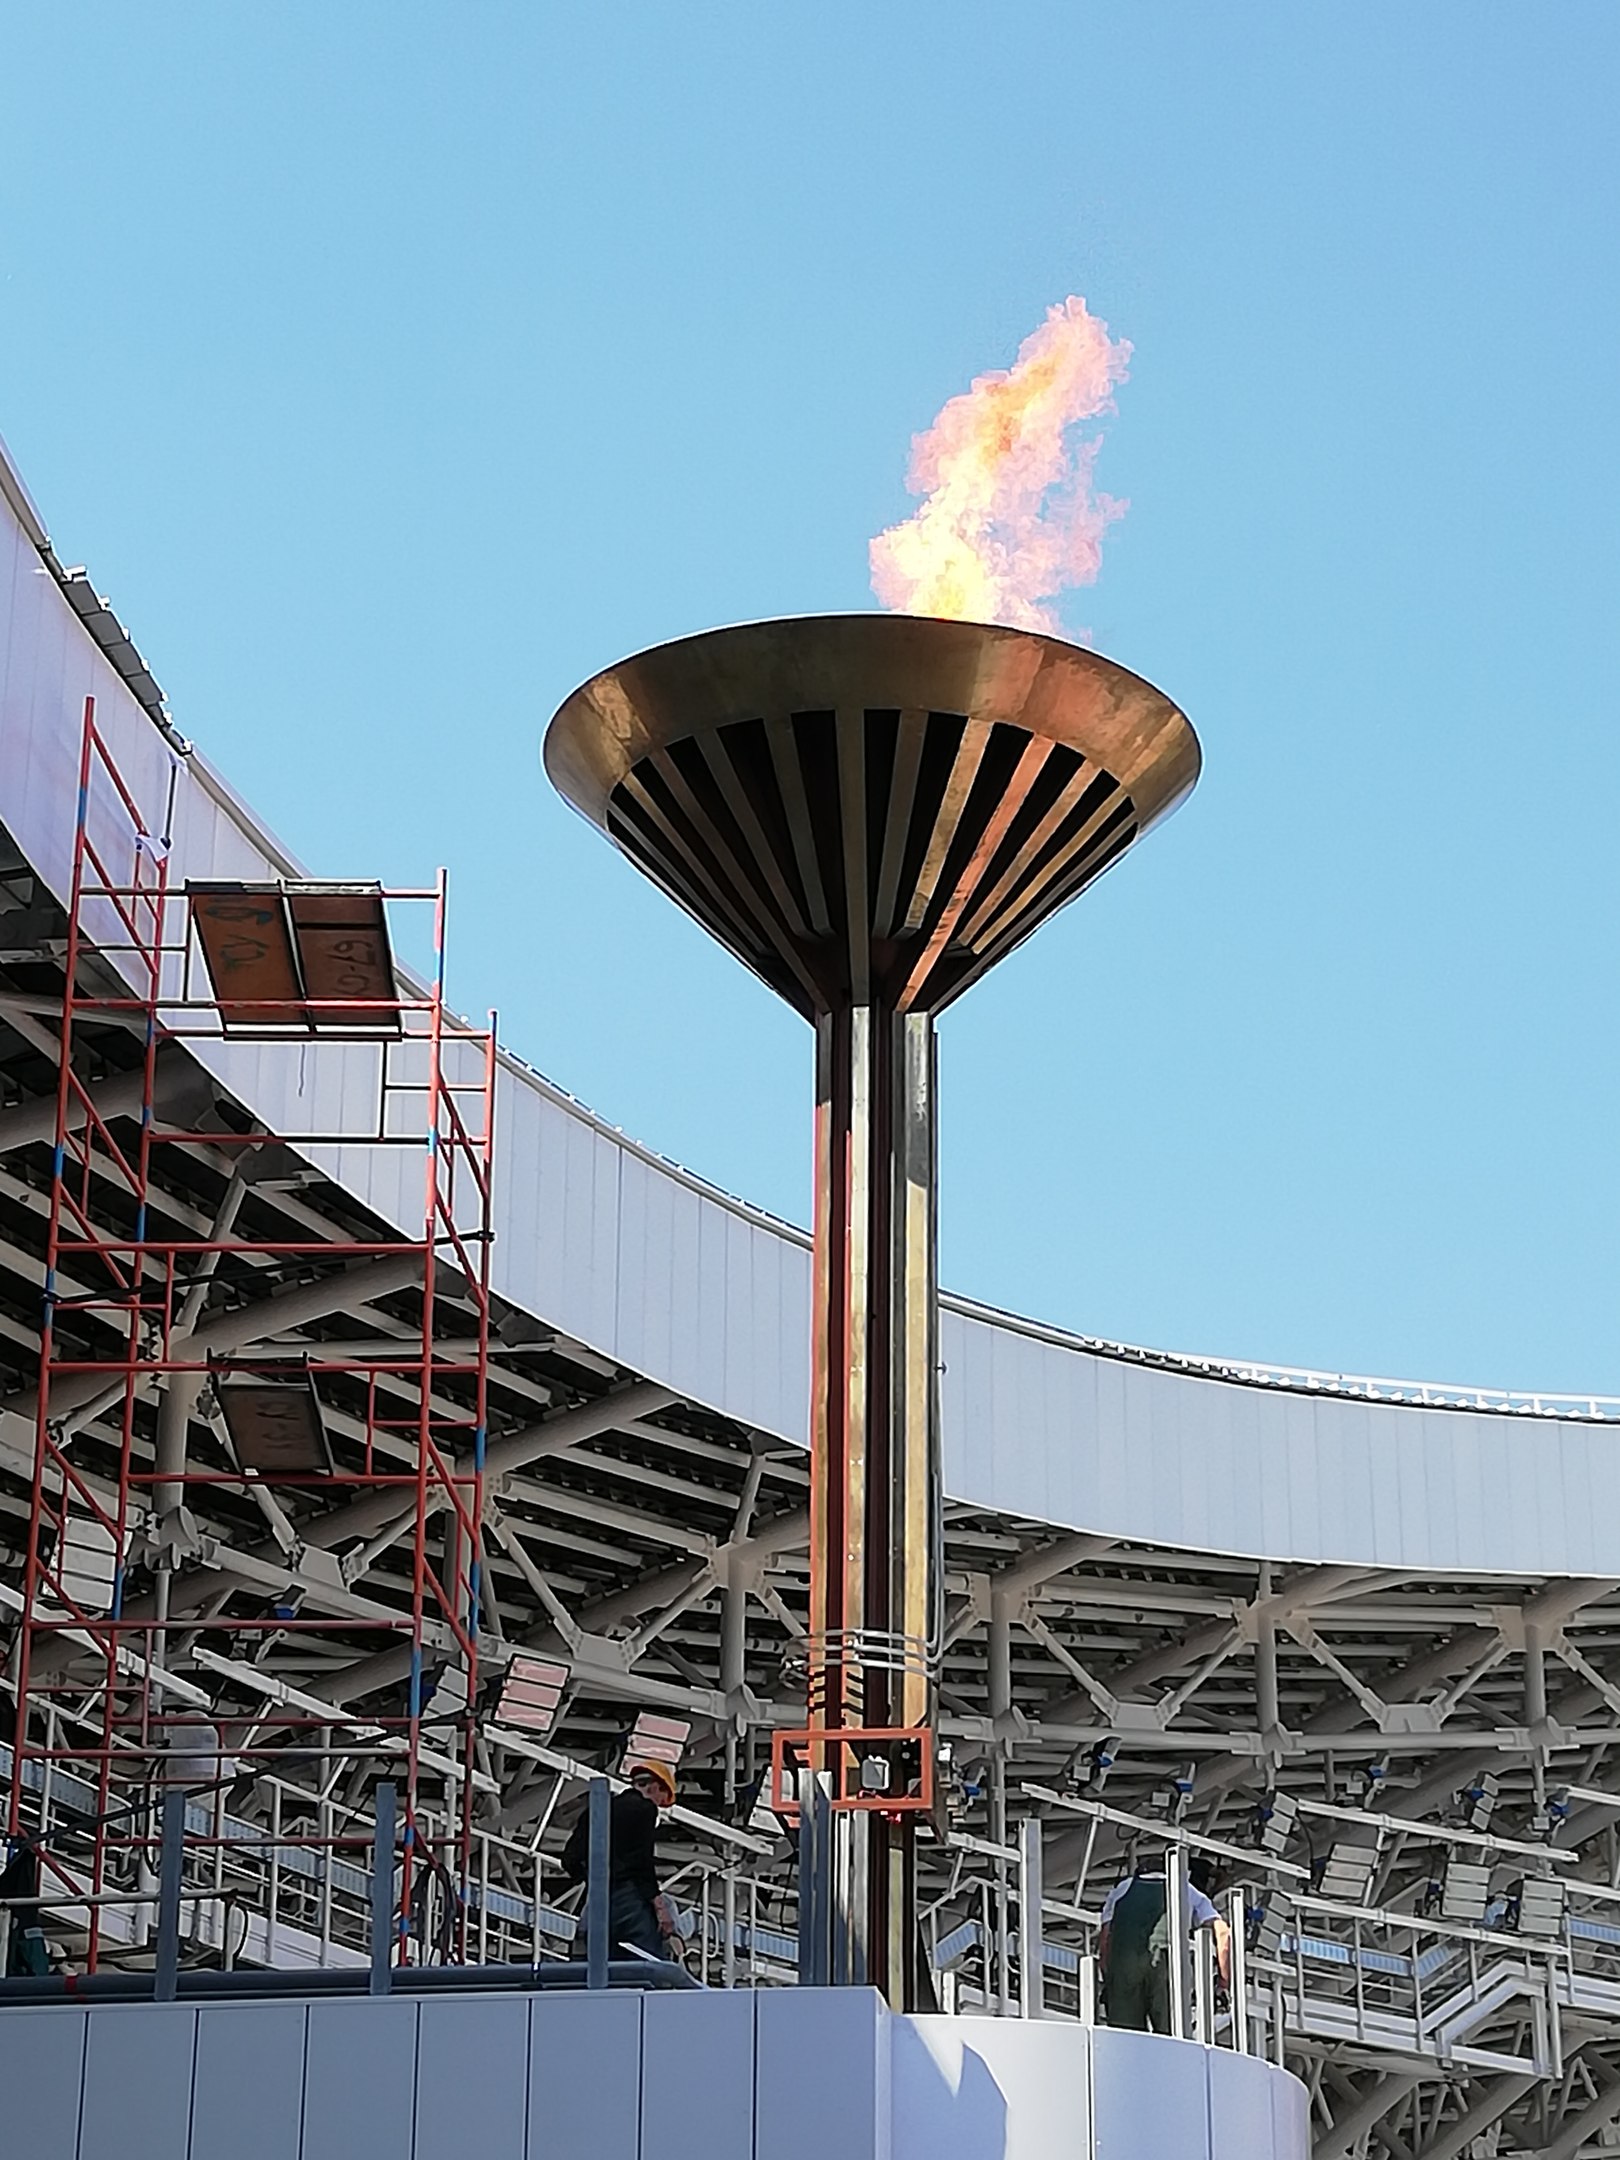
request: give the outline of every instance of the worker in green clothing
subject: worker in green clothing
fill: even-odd
[[[1099,1950],[1107,2022],[1113,2027],[1167,2034],[1171,2031],[1168,1921],[1164,1862],[1150,1859],[1109,1893],[1102,1910]],[[1188,1881],[1183,1885],[1188,1932],[1215,1925],[1219,1916],[1207,1896]]]

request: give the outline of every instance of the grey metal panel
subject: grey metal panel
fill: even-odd
[[[77,2150],[87,2018],[83,2009],[12,2007],[0,2013],[0,2107],[5,2125],[4,2149],[30,2160],[73,2160]]]
[[[636,2160],[640,2138],[642,1997],[638,1992],[537,1995],[532,2004],[529,2047],[527,2160]]]
[[[309,2004],[302,2100],[303,2137],[300,2160],[369,2160],[369,2155],[410,2160],[415,2103],[418,2004],[410,2000],[380,1998],[313,2002]]]
[[[197,2011],[188,2007],[141,2005],[96,2008],[89,2012],[78,2160],[175,2160],[187,2151]]]
[[[414,2160],[466,2160],[470,2153],[482,2160],[525,2160],[529,2047],[529,2000],[525,1997],[484,1996],[459,1999],[429,1997],[420,2006]]]
[[[565,1319],[570,1331],[596,1345],[612,1337],[619,1256],[617,1233],[620,1146],[581,1120],[569,1120],[560,1133],[564,1159],[561,1234],[569,1259],[570,1311]]]
[[[306,2007],[299,2003],[209,2004],[198,2009],[189,2160],[299,2160],[304,2078]]]
[[[1097,2028],[1093,2033],[1093,2117],[1096,2160],[1144,2160],[1144,2156],[1174,2156],[1174,2160],[1211,2160],[1209,2087],[1204,2050],[1188,2043],[1146,2034]],[[1215,2154],[1212,2160],[1258,2160],[1255,2147]]]
[[[1304,2088],[1267,2064],[1174,2042],[1050,2021],[891,2017],[869,1992],[786,1990],[752,1994],[596,1995],[281,2003],[10,2010],[0,2014],[0,2151],[56,2160],[448,2160],[825,2160],[1051,2160],[1055,2153],[1132,2160],[1308,2160]]]
[[[643,2006],[642,2094],[640,2160],[754,2160],[754,1995],[748,1992],[649,1992]]]
[[[688,1342],[695,1356],[694,1375],[712,1386],[713,1377],[725,1369],[726,1302],[724,1292],[729,1227],[718,1211],[705,1211],[699,1220],[698,1265],[696,1276],[686,1288]]]
[[[622,1355],[640,1371],[670,1371],[677,1359],[674,1288],[680,1277],[673,1272],[675,1217],[680,1199],[692,1200],[645,1162],[627,1155],[621,1164],[619,1202],[620,1267],[616,1283],[616,1332]],[[670,1294],[660,1294],[661,1278],[668,1281]]]
[[[775,1249],[780,1288],[772,1341],[775,1345],[773,1369],[778,1382],[777,1409],[768,1429],[787,1436],[801,1436],[805,1430],[810,1381],[810,1330],[808,1322],[812,1296],[813,1262],[808,1245],[781,1239]],[[773,1355],[769,1343],[761,1351],[768,1359]]]
[[[946,1489],[956,1498],[1061,1525],[1213,1550],[1420,1568],[1482,1568],[1520,1574],[1610,1572],[1620,1564],[1620,1433],[1610,1426],[1295,1392],[1137,1365],[947,1307],[942,1325]]]
[[[888,2160],[890,2114],[889,2017],[875,1989],[762,1989],[756,1999],[755,2153],[767,2160]],[[816,2076],[813,2104],[807,2104],[809,2066],[837,2064],[836,2075]]]

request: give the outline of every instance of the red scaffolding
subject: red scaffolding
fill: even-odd
[[[414,890],[269,878],[174,885],[167,828],[172,806],[138,802],[85,702],[66,949],[29,1537],[17,1652],[8,1831],[39,1847],[48,1894],[77,1893],[89,1970],[114,1946],[107,1918],[152,1879],[160,1799],[179,1782],[190,1794],[188,1846],[243,1842],[223,1803],[262,1777],[276,1782],[276,1851],[370,1841],[330,1798],[394,1782],[402,1808],[396,1959],[464,1956],[474,1790],[483,1481],[489,1348],[494,1035],[455,1019],[444,1004],[445,882]],[[260,1115],[195,1113],[195,1094],[159,1083],[177,1056],[211,1066],[227,1099],[232,1059],[256,1060],[255,1100],[312,1105],[311,1121],[272,1131]],[[389,926],[412,907],[431,910],[434,966],[425,985],[396,969]],[[353,1193],[394,1193],[394,1204],[288,1209],[278,1194],[314,1167]],[[348,1278],[380,1335],[357,1341],[311,1334],[312,1320],[343,1316]],[[307,1675],[325,1666],[363,1672],[382,1707],[326,1697]],[[124,1063],[115,1097],[95,1070],[117,1044]],[[409,1194],[412,1151],[423,1161],[419,1219]]]

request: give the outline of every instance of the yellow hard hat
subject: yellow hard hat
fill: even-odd
[[[674,1772],[668,1764],[660,1760],[643,1760],[632,1765],[628,1773],[629,1777],[646,1776],[655,1780],[663,1786],[671,1801],[677,1796]]]

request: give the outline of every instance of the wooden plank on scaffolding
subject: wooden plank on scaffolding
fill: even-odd
[[[290,887],[287,900],[307,998],[325,1008],[310,1011],[310,1023],[318,1033],[326,1029],[380,1031],[396,1035],[401,1031],[398,988],[381,888],[373,883]],[[364,1001],[351,1007],[325,1002],[349,999]]]
[[[192,918],[224,1029],[306,1031],[309,1025],[284,896],[279,886],[238,881],[186,881]]]

